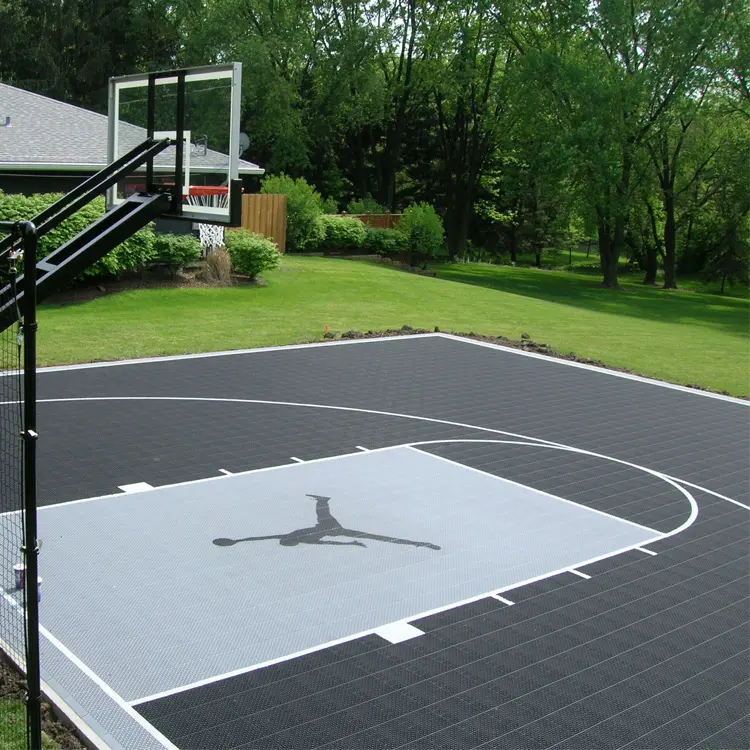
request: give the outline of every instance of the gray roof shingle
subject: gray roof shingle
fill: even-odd
[[[108,119],[103,115],[0,82],[0,170],[5,172],[52,171],[96,171],[107,164]],[[209,149],[204,154],[192,152],[191,157],[191,171],[227,171],[228,155]],[[145,130],[126,123],[121,123],[120,138],[123,153],[145,139]],[[240,159],[239,170],[240,175],[263,174],[264,170],[256,164]],[[163,154],[155,159],[155,169],[168,163]],[[11,127],[2,127],[9,116]]]

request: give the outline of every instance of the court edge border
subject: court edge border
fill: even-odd
[[[494,343],[481,341],[458,335],[439,332],[430,332],[422,334],[413,334],[332,341],[326,341],[199,353],[140,358],[123,360],[43,367],[38,369],[39,374],[72,370],[154,363],[246,354],[335,346],[409,340],[424,338],[442,338],[547,361],[644,383],[733,403],[750,406],[750,401],[743,399],[637,375],[609,368],[523,350]],[[13,373],[0,372],[0,377]]]

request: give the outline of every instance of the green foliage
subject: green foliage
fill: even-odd
[[[275,268],[280,264],[281,258],[275,243],[259,234],[249,232],[243,229],[225,231],[225,244],[235,268],[238,272],[248,275],[252,280],[263,271]]]
[[[327,247],[342,249],[343,248],[359,248],[363,246],[367,232],[366,226],[357,218],[345,216],[323,215],[320,219],[324,234],[324,242]]]
[[[200,241],[191,234],[167,234],[155,233],[153,242],[154,260],[166,264],[173,273],[179,268],[199,259],[201,255],[201,248]]]
[[[287,196],[287,244],[290,251],[301,251],[317,248],[324,238],[323,228],[318,218],[322,215],[322,202],[320,194],[302,178],[294,179],[282,173],[278,175],[270,175],[263,179],[261,186],[261,192],[267,194],[282,194]]]
[[[149,226],[138,231],[81,274],[82,277],[95,277],[120,274],[126,271],[137,270],[141,268],[154,257],[154,232]],[[41,258],[69,240],[105,213],[105,202],[103,197],[97,197],[59,225],[41,237],[38,246],[37,257]],[[7,195],[0,192],[0,220],[13,221],[30,219],[59,199],[63,194]]]
[[[407,239],[404,233],[400,232],[396,229],[388,229],[367,227],[365,240],[363,246],[367,252],[377,254],[386,257],[396,257],[405,253],[407,248]]]
[[[338,214],[338,204],[335,198],[331,196],[322,201],[322,210],[324,214],[329,214],[331,215]]]
[[[409,257],[409,264],[421,262],[428,258],[436,257],[444,249],[444,229],[442,220],[431,205],[426,203],[415,203],[405,209],[397,226],[396,230],[403,235]]]
[[[386,208],[380,204],[369,194],[365,198],[352,200],[347,206],[347,213],[358,215],[365,214],[383,214],[387,212]]]

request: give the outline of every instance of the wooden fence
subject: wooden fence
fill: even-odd
[[[274,241],[281,253],[285,253],[287,224],[286,207],[286,196],[279,194],[244,194],[242,198],[242,227],[248,231],[260,234]]]
[[[383,214],[351,214],[352,217],[359,219],[368,226],[374,228],[378,228],[391,229],[397,224],[402,214],[390,213],[385,213]]]

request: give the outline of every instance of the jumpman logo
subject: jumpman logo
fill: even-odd
[[[240,539],[217,538],[212,541],[216,546],[231,546],[240,542],[270,540],[278,540],[280,545],[289,547],[301,544],[353,546],[366,547],[362,541],[343,541],[325,540],[324,537],[350,537],[356,540],[363,539],[440,550],[440,546],[425,542],[417,542],[388,536],[373,534],[343,527],[331,514],[329,506],[330,497],[311,495],[305,495],[316,500],[317,522],[315,526],[299,529],[286,534],[252,537]]]

